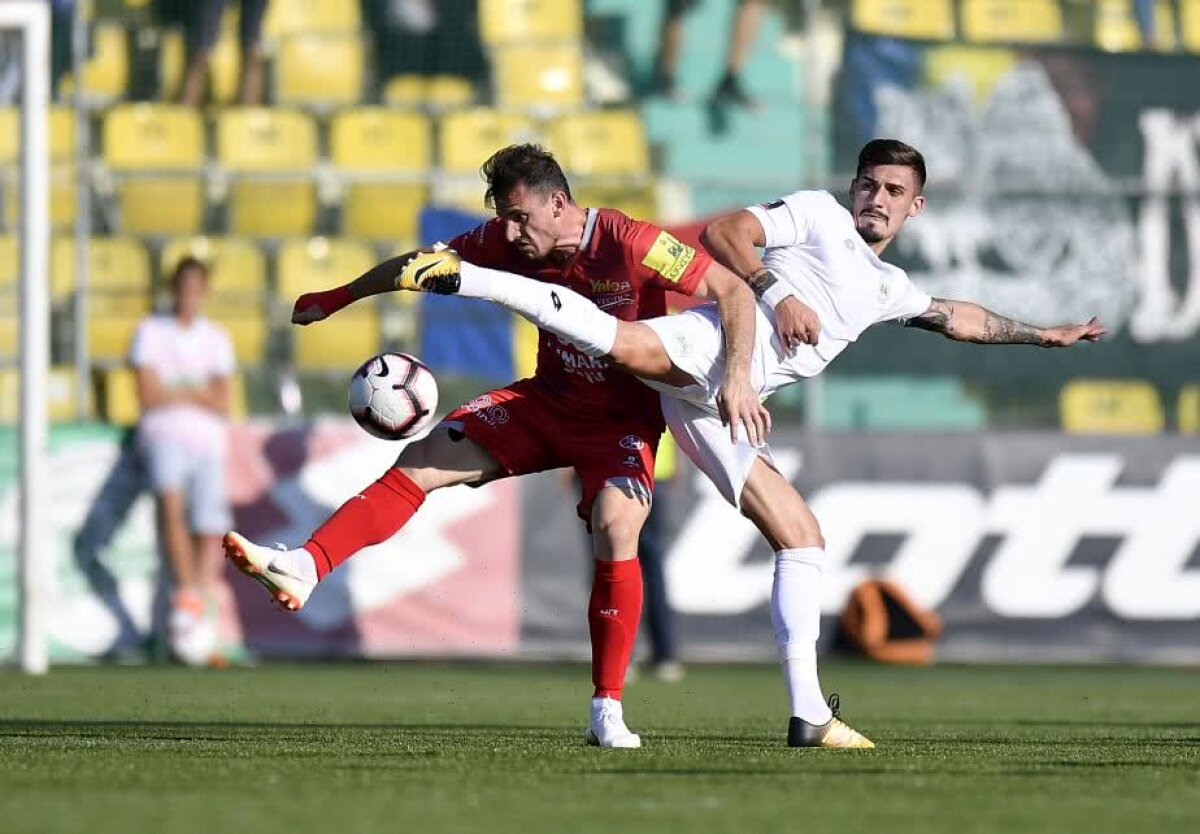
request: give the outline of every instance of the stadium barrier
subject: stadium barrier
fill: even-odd
[[[1200,662],[1195,633],[1200,620],[1200,517],[1193,504],[1200,487],[1200,455],[1187,437],[1078,437],[1049,432],[989,434],[823,433],[780,430],[772,441],[779,467],[810,500],[828,539],[823,647],[830,648],[847,598],[860,581],[891,578],[945,622],[937,658],[956,660]],[[297,617],[275,611],[257,586],[232,573],[223,606],[222,639],[263,656],[470,656],[583,657],[587,652],[586,595],[589,556],[573,508],[575,499],[553,474],[435,493],[402,534],[361,554],[332,576]],[[100,561],[115,577],[117,593],[98,594],[92,552],[76,535],[122,447],[120,429],[86,425],[59,427],[52,434],[55,577],[51,615],[52,657],[58,662],[87,660],[138,644],[153,619],[157,567],[152,506],[141,496]],[[772,554],[754,530],[689,467],[658,492],[672,520],[667,576],[686,658],[766,660],[775,656],[768,610]],[[371,439],[342,418],[300,426],[255,422],[236,428],[230,449],[230,489],[238,528],[259,541],[301,543],[315,524],[393,461],[397,445]],[[12,459],[0,466],[0,657],[11,657],[15,638],[15,549],[17,502]]]

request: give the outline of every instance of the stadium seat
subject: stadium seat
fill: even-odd
[[[202,226],[205,198],[201,169],[205,160],[204,128],[200,118],[192,108],[172,105],[139,103],[115,106],[106,116],[103,125],[104,160],[109,169],[118,176],[117,194],[122,230],[132,234],[186,234],[198,230]]]
[[[1017,3],[1010,0],[964,0],[961,11],[963,37],[969,41],[983,42],[1048,43],[1060,40],[1063,35],[1063,23],[1061,10],[1056,0],[1021,0]]]
[[[383,100],[386,105],[394,107],[419,108],[423,107],[430,110],[439,111],[470,106],[475,100],[475,86],[469,79],[457,76],[447,75],[424,76],[418,75],[400,75],[392,78],[384,85]]]
[[[109,423],[120,426],[131,426],[137,423],[140,413],[140,405],[137,393],[136,375],[131,367],[114,367],[104,372],[101,385],[102,389],[103,416]]]
[[[234,177],[229,196],[229,227],[233,234],[257,236],[283,236],[309,233],[314,225],[317,211],[316,191],[311,172],[317,161],[316,126],[311,118],[297,110],[264,108],[230,108],[219,115],[216,126],[218,161]]]
[[[358,35],[293,35],[281,40],[274,63],[276,100],[282,104],[301,104],[311,107],[325,108],[346,105],[358,102],[362,95],[365,59],[362,41]]]
[[[125,311],[136,314],[144,313],[150,308],[152,283],[149,257],[143,245],[135,239],[127,237],[92,237],[88,243],[87,277],[90,309]],[[76,263],[75,240],[69,237],[61,237],[53,240],[51,254],[51,297],[56,302],[63,302],[72,295],[75,285]]]
[[[135,311],[133,301],[126,299],[118,308],[105,304],[90,304],[87,324],[89,352],[92,361],[100,364],[119,363],[127,360],[132,344],[133,335],[139,322],[150,312],[150,301],[147,297]]]
[[[368,302],[343,311],[316,326],[291,328],[293,336],[293,362],[298,370],[328,370],[351,371],[380,349],[381,339],[380,319],[375,305]]]
[[[218,301],[209,305],[205,314],[208,318],[224,327],[228,332],[233,344],[237,361],[240,366],[257,366],[263,364],[265,360],[269,329],[267,314],[261,302],[236,303],[225,301]]]
[[[52,232],[64,232],[72,229],[76,217],[78,202],[78,180],[75,175],[76,167],[66,163],[52,163],[50,169],[50,222]],[[4,192],[3,197],[3,215],[1,219],[5,228],[16,230],[19,221],[20,212],[18,175],[16,169],[10,169],[2,174]]]
[[[581,0],[479,0],[479,26],[481,39],[486,44],[492,46],[515,43],[527,43],[541,41],[578,41],[582,35],[582,20],[583,12]]]
[[[0,235],[0,310],[6,309],[16,301],[16,286],[20,280],[20,273],[18,240],[14,234]]]
[[[54,422],[74,421],[77,415],[76,406],[77,393],[74,368],[67,366],[56,366],[51,368],[47,377],[46,393],[49,418]],[[0,369],[0,424],[13,424],[19,420],[20,389],[20,378],[19,369],[14,367]],[[92,403],[89,395],[88,412],[92,414]]]
[[[520,142],[537,141],[538,133],[533,121],[520,115],[482,108],[447,113],[441,120],[439,148],[440,164],[446,172],[477,174],[480,165],[497,150],[507,145]]]
[[[935,40],[953,39],[955,35],[954,9],[952,0],[854,0],[851,12],[852,26],[862,32],[908,38]]]
[[[1154,38],[1151,44],[1145,44],[1134,11],[1134,0],[1097,0],[1095,5],[1094,34],[1096,47],[1113,52],[1140,51],[1148,47],[1163,51],[1173,50],[1176,45],[1174,11],[1170,0],[1156,0],[1154,7]]]
[[[296,239],[284,241],[280,247],[277,259],[277,290],[282,299],[290,305],[291,301],[304,292],[325,289],[342,284],[357,277],[375,265],[377,261],[372,248],[364,242],[347,239],[317,237],[309,239]]]
[[[99,23],[92,30],[92,47],[91,56],[83,67],[83,80],[82,89],[86,98],[99,102],[107,102],[124,96],[127,88],[129,75],[129,51],[127,34],[123,25],[116,23]],[[59,95],[65,99],[74,92],[74,80],[67,74],[60,84]]]
[[[1184,48],[1191,52],[1200,52],[1200,0],[1180,0],[1180,35]]]
[[[1180,433],[1189,435],[1200,433],[1200,383],[1191,383],[1183,386],[1179,395],[1177,407],[1177,426]]]
[[[192,256],[209,265],[212,293],[217,298],[230,295],[260,296],[266,293],[267,286],[265,258],[257,244],[247,238],[215,237],[198,236],[171,240],[164,246],[161,257],[161,275],[168,276],[183,257]]]
[[[572,195],[576,203],[586,207],[615,209],[635,219],[651,221],[657,221],[660,215],[656,188],[654,184],[625,185],[615,184],[585,183],[572,186]]]
[[[70,107],[54,104],[49,111],[50,158],[52,162],[73,162],[75,148],[74,113]],[[13,107],[0,108],[0,169],[18,165],[20,144],[19,138],[20,122],[20,111]]]
[[[984,47],[976,45],[946,44],[933,46],[925,50],[925,80],[931,86],[938,89],[943,87],[952,79],[965,80],[972,92],[975,102],[981,106],[985,105],[997,83],[1012,71],[1019,59],[1017,50],[1006,47]]]
[[[78,182],[75,176],[74,157],[75,143],[73,111],[68,107],[55,105],[50,108],[49,117],[50,158],[51,166],[50,195],[51,226],[55,230],[63,230],[73,225],[76,215]],[[19,194],[20,112],[15,108],[0,108],[0,179],[3,183],[3,223],[6,228],[15,229],[19,220]]]
[[[356,33],[360,31],[362,24],[358,2],[341,2],[329,0],[270,0],[264,22],[264,33],[267,40],[274,41],[291,35],[310,33],[333,34]]]
[[[330,131],[331,159],[334,168],[345,181],[345,194],[342,206],[342,230],[346,235],[381,240],[415,240],[417,236],[417,217],[427,198],[428,191],[422,180],[432,161],[430,124],[423,115],[380,108],[359,108],[338,114],[333,120]]]
[[[583,62],[581,47],[573,42],[560,44],[512,45],[497,47],[493,50],[493,83],[496,101],[501,108],[537,111],[557,111],[578,108],[583,102]]]
[[[596,111],[559,117],[549,128],[549,144],[567,173],[584,176],[609,175],[644,175],[649,169],[649,154],[643,124],[639,115],[631,111]]]
[[[18,332],[18,321],[15,309],[4,305],[0,303],[0,360],[7,361],[14,361],[17,354]]]
[[[1063,429],[1071,433],[1088,434],[1156,434],[1162,431],[1165,423],[1163,410],[1157,390],[1150,382],[1136,380],[1088,380],[1072,380],[1060,392],[1060,415]]]

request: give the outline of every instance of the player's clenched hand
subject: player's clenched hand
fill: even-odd
[[[352,302],[353,298],[348,288],[344,286],[325,291],[306,293],[300,296],[295,303],[291,319],[293,324],[304,325],[323,320]]]
[[[1108,333],[1097,317],[1093,317],[1087,323],[1078,325],[1064,325],[1051,328],[1047,328],[1042,331],[1042,347],[1067,347],[1079,341],[1095,342]]]
[[[729,426],[731,441],[737,443],[739,426],[744,427],[749,442],[757,446],[764,442],[771,427],[770,414],[748,382],[739,378],[732,378],[727,376],[717,396],[718,411],[723,424]]]
[[[785,349],[790,351],[801,344],[817,345],[820,329],[820,322],[816,312],[792,295],[783,299],[775,308],[776,329]]]

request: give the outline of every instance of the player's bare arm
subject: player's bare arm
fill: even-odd
[[[777,332],[786,349],[790,350],[802,343],[816,344],[821,329],[818,315],[794,295],[787,292],[786,287],[771,270],[764,266],[758,251],[765,243],[765,233],[759,220],[750,211],[742,210],[718,219],[707,225],[701,235],[702,242],[717,261],[743,279],[758,298],[774,307]]]
[[[755,340],[755,300],[748,288],[735,274],[718,263],[713,263],[706,271],[697,288],[696,295],[713,298],[716,302],[724,333],[726,356],[726,372],[718,397],[718,407],[722,420],[730,427],[732,439],[736,442],[739,424],[745,426],[749,440],[756,445],[763,442],[770,429],[770,416],[753,387],[750,376],[750,366]]]
[[[924,314],[904,321],[907,326],[940,333],[953,340],[983,344],[1025,344],[1046,347],[1066,347],[1081,341],[1095,342],[1108,332],[1096,316],[1083,324],[1063,325],[1046,328],[1041,328],[1006,317],[971,302],[934,298],[928,310]]]

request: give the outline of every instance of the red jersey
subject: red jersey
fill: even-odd
[[[612,209],[589,209],[579,250],[564,264],[530,261],[505,240],[504,219],[495,218],[448,242],[469,263],[510,272],[571,289],[591,299],[600,309],[622,320],[632,321],[666,315],[666,289],[692,296],[713,259],[707,253],[684,244],[653,224],[636,221]],[[586,418],[660,420],[659,395],[634,377],[612,367],[607,359],[589,357],[569,342],[540,329],[535,383],[567,411]]]

